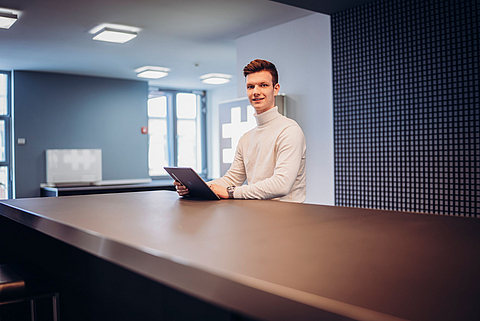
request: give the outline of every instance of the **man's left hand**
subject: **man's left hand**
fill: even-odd
[[[229,197],[227,189],[219,185],[215,184],[211,184],[210,187],[220,198],[224,199],[228,199]]]

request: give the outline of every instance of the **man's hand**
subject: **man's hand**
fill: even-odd
[[[215,184],[209,184],[210,188],[221,198],[224,199],[228,199],[229,197],[228,193],[226,188],[223,187]]]
[[[184,186],[184,185],[179,182],[175,180],[174,183],[174,185],[178,194],[181,196],[184,196],[189,194],[189,192],[188,188]]]

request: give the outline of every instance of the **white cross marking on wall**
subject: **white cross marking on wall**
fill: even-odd
[[[241,137],[245,133],[256,126],[256,122],[254,116],[255,110],[251,105],[247,105],[247,121],[242,123],[241,118],[241,107],[235,107],[231,108],[231,123],[226,123],[222,125],[222,138],[231,138],[231,148],[227,148],[222,150],[222,163],[232,163],[234,159],[236,148]]]
[[[76,171],[80,169],[79,168],[80,164],[82,164],[84,169],[87,170],[90,168],[90,165],[96,162],[96,158],[93,152],[91,152],[86,150],[82,150],[81,149],[80,154],[78,150],[72,150],[71,154],[64,155],[64,160],[63,158],[64,163],[70,163],[71,165],[72,170]]]

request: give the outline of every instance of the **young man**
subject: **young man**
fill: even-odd
[[[238,144],[234,160],[230,168],[224,176],[208,183],[214,191],[220,198],[260,199],[271,199],[294,202],[304,202],[306,197],[306,167],[305,162],[306,144],[303,132],[296,122],[278,113],[278,109],[275,105],[275,96],[279,93],[278,75],[275,65],[267,61],[258,59],[249,63],[243,70],[246,81],[247,94],[250,102],[256,111],[255,115],[257,126],[242,136]],[[188,189],[179,183],[175,182],[177,192],[182,196],[188,194]],[[246,180],[248,184],[243,185]]]

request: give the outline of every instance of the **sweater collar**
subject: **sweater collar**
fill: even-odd
[[[261,126],[276,118],[281,115],[278,112],[278,107],[276,106],[271,109],[259,115],[258,114],[254,114],[257,124],[257,126]]]

